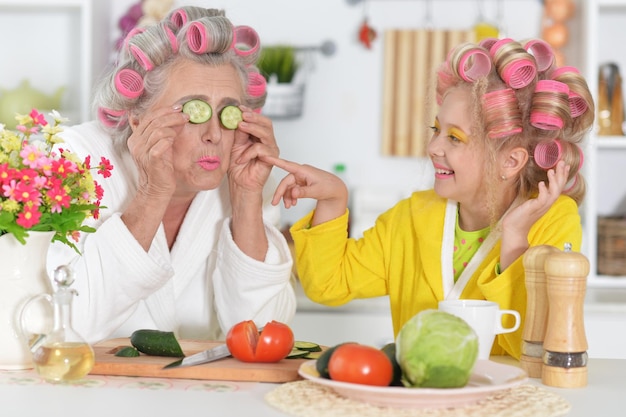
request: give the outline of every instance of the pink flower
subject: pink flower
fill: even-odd
[[[78,171],[76,164],[66,159],[59,160],[54,160],[52,163],[52,171],[59,174],[62,178],[66,178],[69,173],[74,173]]]
[[[16,201],[21,202],[27,203],[29,202],[36,206],[39,206],[39,200],[40,194],[35,188],[32,184],[27,183],[23,181],[19,181],[14,190],[14,197]]]
[[[15,189],[17,185],[17,181],[14,179],[12,179],[2,186],[3,190],[3,195],[10,198],[15,200]]]
[[[42,160],[43,155],[36,146],[32,145],[25,145],[20,152],[20,156],[23,158],[22,162],[24,165],[34,169],[38,168],[42,164]]]
[[[56,213],[61,213],[63,208],[70,208],[71,198],[65,191],[62,187],[56,187],[51,189],[47,194],[51,201],[51,212],[53,213],[58,212]]]
[[[41,213],[36,209],[38,208],[26,203],[23,211],[19,213],[16,222],[19,225],[26,228],[30,228],[38,224],[41,217]]]
[[[111,161],[105,158],[106,157],[101,157],[100,163],[97,168],[99,168],[97,172],[103,176],[105,178],[107,178],[111,176],[111,170],[113,169],[113,165],[109,162]]]
[[[33,120],[33,123],[37,125],[44,126],[48,124],[43,114],[39,113],[36,109],[32,109],[29,115]]]
[[[36,134],[39,130],[40,129],[36,126],[31,127],[29,128],[23,125],[18,125],[17,124],[16,129],[23,133],[28,134]]]

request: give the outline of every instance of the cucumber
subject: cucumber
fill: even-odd
[[[311,352],[303,350],[296,349],[298,348],[293,348],[291,352],[285,357],[288,359],[293,359],[304,358]]]
[[[342,343],[324,350],[316,361],[316,369],[320,375],[320,377],[329,379],[330,375],[328,369],[328,365],[330,361],[332,355],[336,349],[336,348],[346,343]]]
[[[394,342],[390,342],[381,348],[381,349],[386,355],[392,363],[393,371],[393,378],[390,384],[392,386],[403,386],[402,381],[401,383],[402,372],[401,368],[396,358],[396,345]]]
[[[136,357],[141,356],[139,352],[135,347],[131,346],[123,346],[118,350],[116,351],[115,356],[122,357]]]
[[[185,357],[184,353],[173,332],[162,331],[151,329],[141,329],[133,332],[130,338],[131,343],[138,351],[148,355],[172,357]]]
[[[193,99],[183,104],[182,111],[190,116],[189,123],[197,124],[207,122],[211,118],[212,114],[212,109],[209,104],[202,100],[197,99]]]
[[[223,126],[229,130],[233,130],[237,128],[239,124],[243,119],[242,115],[242,111],[237,107],[233,105],[225,106],[220,113],[220,120]]]
[[[317,344],[312,342],[300,341],[295,341],[294,346],[294,348],[301,350],[312,352],[320,352],[322,351],[321,346]]]

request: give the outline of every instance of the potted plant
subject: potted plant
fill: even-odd
[[[299,74],[300,64],[298,60],[297,52],[294,47],[286,45],[276,45],[263,48],[257,65],[261,73],[267,79],[267,98],[262,113],[273,118],[293,118],[301,116],[303,104],[304,84],[300,79]]]

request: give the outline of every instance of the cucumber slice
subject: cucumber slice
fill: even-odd
[[[243,119],[242,115],[242,111],[237,107],[233,105],[225,106],[220,113],[220,120],[223,126],[228,129],[233,130],[237,128],[239,124]]]
[[[320,358],[323,353],[322,351],[318,351],[312,352],[309,351],[307,355],[303,358],[308,359],[315,360]]]
[[[131,346],[122,346],[115,354],[115,356],[122,357],[136,357],[141,356],[139,352],[135,347]]]
[[[211,118],[212,114],[212,109],[210,105],[204,101],[198,99],[194,99],[185,103],[182,108],[182,111],[190,116],[190,122],[196,124],[207,122]]]
[[[288,359],[292,359],[303,358],[308,357],[306,356],[312,352],[301,350],[295,348],[285,357]]]
[[[294,346],[294,348],[301,350],[312,352],[320,352],[322,351],[321,346],[317,344],[312,342],[302,341],[295,341]]]

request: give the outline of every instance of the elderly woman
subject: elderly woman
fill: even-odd
[[[220,339],[238,321],[253,319],[260,327],[272,319],[288,323],[295,313],[295,295],[290,281],[292,261],[287,243],[277,227],[279,212],[270,203],[272,190],[269,183],[272,166],[259,160],[259,156],[279,156],[271,121],[257,112],[265,101],[265,83],[254,64],[259,54],[258,37],[252,28],[233,25],[219,10],[185,6],[172,12],[160,23],[129,33],[115,66],[98,86],[94,104],[99,120],[68,128],[63,134],[65,143],[58,145],[93,159],[108,158],[114,166],[113,175],[101,184],[104,192],[100,217],[89,222],[96,232],[82,235],[77,245],[83,256],[78,257],[64,245],[54,244],[47,259],[49,269],[72,261],[79,297],[75,299],[73,325],[90,343],[110,337],[127,337],[136,329],[147,328],[174,331],[179,338]]]

